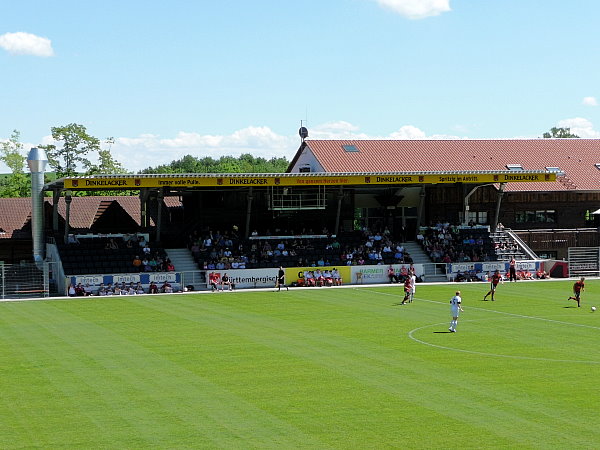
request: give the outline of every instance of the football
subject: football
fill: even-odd
[[[594,306],[592,306],[591,309],[592,313],[594,311],[596,311],[596,307]]]

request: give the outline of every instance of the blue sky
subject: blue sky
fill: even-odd
[[[50,128],[75,122],[87,126],[89,133],[99,138],[114,137],[113,154],[131,171],[171,161],[187,154],[215,157],[248,153],[266,157],[283,156],[291,159],[299,145],[297,131],[301,120],[306,120],[311,138],[506,138],[537,137],[553,126],[568,126],[582,137],[600,137],[599,32],[600,2],[592,0],[502,0],[363,0],[151,1],[6,1],[0,14],[0,139],[7,139],[14,128],[20,131],[26,147],[51,142]]]

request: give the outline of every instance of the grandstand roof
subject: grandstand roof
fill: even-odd
[[[385,172],[428,171],[497,171],[506,170],[508,165],[521,165],[524,170],[546,171],[549,167],[560,172],[557,181],[540,183],[508,183],[507,190],[518,191],[561,191],[565,190],[600,191],[600,139],[535,139],[487,140],[306,140],[305,145],[301,146],[290,165],[290,172],[299,172],[302,165],[315,165],[313,170],[327,172]]]
[[[70,227],[76,229],[89,229],[99,218],[109,204],[116,201],[137,224],[141,225],[140,197],[126,196],[86,196],[84,197],[73,197],[69,216]],[[30,222],[31,208],[31,198],[0,198],[0,230],[0,239],[20,238],[20,231]],[[182,205],[177,197],[165,197],[164,200],[167,207],[177,207]],[[63,198],[59,203],[58,208],[59,216],[64,219],[66,206]],[[51,206],[51,199],[47,198],[45,202],[47,206]],[[23,237],[30,237],[32,232],[28,231]]]

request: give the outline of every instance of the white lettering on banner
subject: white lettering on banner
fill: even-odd
[[[505,263],[483,263],[482,266],[482,271],[485,272],[495,272],[496,270],[503,271],[505,270]]]
[[[103,281],[103,277],[101,276],[77,276],[79,277],[75,277],[75,280],[76,284],[100,285]]]
[[[378,268],[359,268],[358,272],[363,274],[362,275],[363,280],[369,278],[374,278],[383,279],[386,277],[386,273],[383,268],[382,268],[378,266]]]
[[[351,274],[352,280],[356,280],[356,273],[362,273],[362,282],[366,284],[380,284],[389,283],[388,271],[389,265],[378,265],[376,266],[351,266]],[[415,276],[422,277],[424,273],[424,268],[422,264],[414,264],[413,266],[415,270]],[[404,264],[393,264],[394,272],[399,273],[404,266],[408,271],[409,265]]]
[[[516,270],[536,270],[536,266],[535,262],[527,261],[525,262],[516,262],[515,266]]]
[[[162,282],[167,281],[172,282],[176,282],[176,273],[172,272],[166,272],[164,273],[150,273],[149,276],[149,281],[152,282]]]
[[[475,269],[475,265],[472,263],[470,264],[452,264],[452,272],[454,273],[459,271],[462,272],[470,271]]]
[[[123,275],[114,275],[113,278],[113,283],[124,283],[122,282],[129,283],[136,283],[140,281],[140,275],[138,274],[125,274]]]

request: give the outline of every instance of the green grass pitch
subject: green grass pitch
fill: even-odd
[[[600,444],[600,312],[591,312],[591,305],[600,306],[600,280],[588,280],[580,309],[569,297],[573,280],[507,283],[499,286],[495,302],[481,300],[488,289],[488,283],[418,285],[415,303],[400,306],[402,286],[294,289],[288,292],[258,291],[12,302],[0,303],[0,448],[345,448],[599,448]],[[457,334],[448,333],[450,314],[449,300],[457,288],[462,291],[464,311],[460,316]]]

